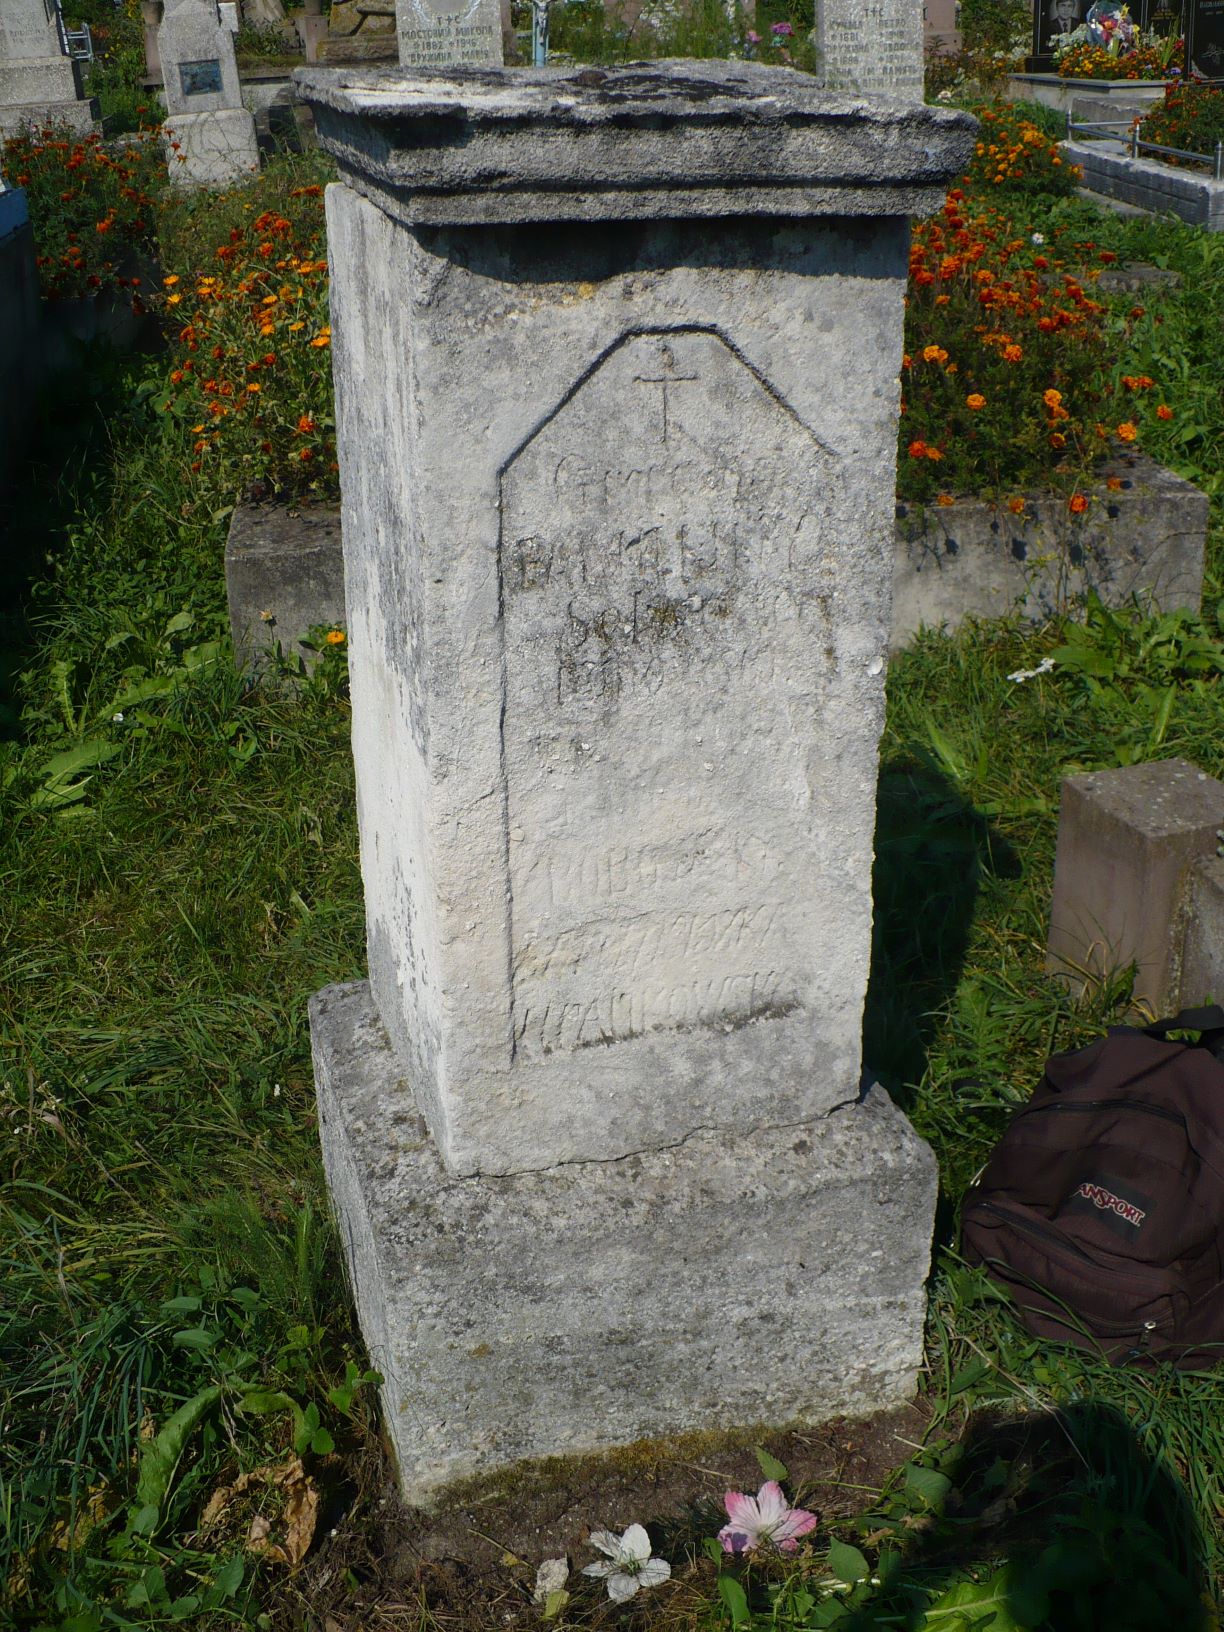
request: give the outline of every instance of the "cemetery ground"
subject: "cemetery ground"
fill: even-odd
[[[891,664],[876,830],[876,933],[863,1053],[937,1152],[942,1182],[923,1386],[915,1405],[867,1424],[704,1435],[470,1486],[438,1516],[400,1510],[340,1267],[320,1166],[304,1005],[310,992],[364,972],[343,632],[314,630],[315,668],[287,658],[250,677],[232,663],[220,562],[233,503],[273,492],[304,504],[335,489],[316,163],[285,160],[244,193],[165,211],[156,250],[169,350],[149,359],[85,353],[48,408],[29,477],[7,503],[19,610],[5,625],[3,1065],[0,1071],[0,1619],[67,1632],[123,1627],[487,1628],[505,1626],[967,1628],[1212,1626],[1224,1558],[1224,1389],[1217,1374],[1112,1368],[1079,1351],[1035,1342],[956,1249],[957,1200],[1051,1051],[1089,1040],[1127,1008],[1128,979],[1078,1004],[1043,973],[1059,779],[1070,772],[1181,755],[1220,777],[1224,504],[1224,245],[1189,227],[1108,215],[1064,193],[997,187],[988,199],[1000,254],[1064,261],[1081,293],[1114,260],[1170,267],[1181,283],[1100,298],[1090,325],[1073,296],[1049,341],[1051,368],[1096,330],[1108,335],[1107,375],[1145,449],[1210,492],[1213,520],[1202,615],[1103,611],[1039,627],[1006,620],[923,634]],[[769,1476],[820,1519],[795,1556],[729,1561],[716,1546],[723,1492]],[[593,1558],[588,1532],[644,1522],[672,1577],[618,1607],[579,1569]],[[945,452],[931,427],[963,415],[954,458],[963,462],[991,393],[960,390],[925,346],[909,368],[940,369],[908,441]],[[956,477],[1020,499],[1000,428]],[[931,504],[948,495],[939,460],[904,446],[901,477]],[[574,1567],[563,1598],[532,1604],[537,1565],[566,1553]],[[1066,422],[1046,403],[1021,454],[1033,461]],[[1001,343],[989,359],[1004,392],[1011,365]],[[982,182],[952,213],[983,209]]]

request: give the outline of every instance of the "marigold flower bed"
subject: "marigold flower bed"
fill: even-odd
[[[328,273],[321,184],[289,186],[273,171],[219,206],[237,219],[220,242],[203,243],[194,270],[166,274],[162,302],[172,322],[176,356],[159,407],[184,428],[190,470],[211,476],[235,492],[258,497],[277,492],[333,496],[338,490],[329,348]],[[276,208],[260,208],[272,198]]]
[[[166,178],[160,144],[148,133],[133,134],[120,143],[106,143],[96,134],[79,138],[51,125],[38,132],[10,138],[0,148],[0,167],[13,184],[26,190],[29,210],[36,229],[37,258],[43,292],[51,298],[75,298],[103,292],[120,292],[139,311],[148,288],[140,270],[155,253],[158,191]]]
[[[1142,309],[1111,319],[1092,291],[1102,266],[1116,258],[1090,244],[1069,245],[1057,234],[1048,245],[1040,233],[1020,233],[1009,214],[977,204],[960,188],[952,190],[940,215],[915,227],[912,241],[900,427],[898,493],[904,500],[950,504],[954,493],[994,496],[1019,514],[1025,502],[1016,490],[1047,485],[1065,491],[1072,512],[1086,503],[1080,490],[1111,445],[1138,443],[1145,419],[1173,416],[1155,381],[1147,376],[1114,376],[1115,356]]]

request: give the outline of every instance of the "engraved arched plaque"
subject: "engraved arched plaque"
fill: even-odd
[[[836,588],[836,543],[828,524],[837,460],[720,336],[693,330],[632,336],[607,354],[509,463],[502,475],[500,564],[505,646],[504,750],[515,1054],[522,1060],[626,1040],[666,1028],[735,1027],[802,1008],[812,959],[809,893],[820,868],[819,835],[811,818],[810,733],[820,711]]]

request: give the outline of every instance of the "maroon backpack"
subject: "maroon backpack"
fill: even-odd
[[[1179,1366],[1209,1366],[1224,1358],[1224,1063],[1224,1008],[1191,1009],[1142,1030],[1118,1027],[1087,1049],[1051,1057],[1030,1102],[1016,1114],[963,1204],[963,1252],[1008,1290],[1032,1334],[1089,1348],[1115,1362],[1168,1360]],[[1201,1033],[1197,1045],[1167,1040],[1174,1029]]]

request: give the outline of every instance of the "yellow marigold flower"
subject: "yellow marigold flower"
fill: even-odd
[[[179,304],[182,298],[179,294],[175,293],[167,297],[167,304],[173,306]]]
[[[326,636],[326,644],[335,646],[344,643],[346,639],[345,633],[341,630],[333,629]]]
[[[247,393],[256,394],[261,391],[261,386],[259,382],[252,382],[247,385],[246,389]]]

